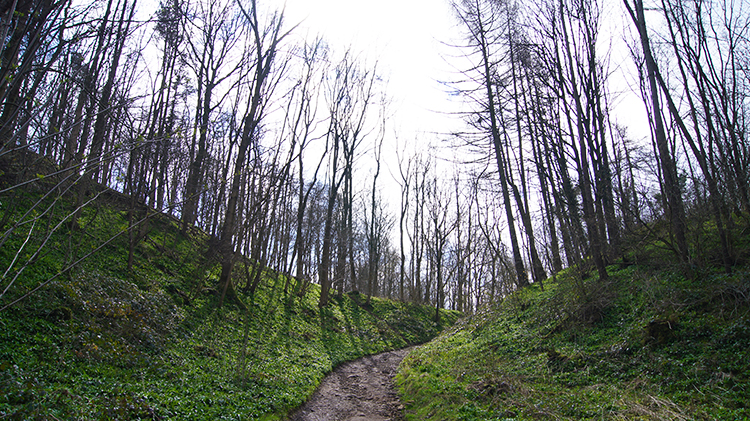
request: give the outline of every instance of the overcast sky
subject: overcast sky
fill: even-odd
[[[349,47],[355,52],[362,52],[370,62],[378,61],[381,74],[388,80],[388,94],[393,98],[391,127],[398,135],[398,142],[402,145],[408,141],[411,150],[419,150],[436,143],[447,133],[460,129],[463,125],[458,116],[449,114],[460,111],[463,99],[450,96],[442,82],[457,81],[460,77],[457,71],[468,66],[455,58],[463,52],[449,45],[462,44],[462,33],[448,0],[264,0],[269,7],[281,9],[285,5],[287,27],[302,22],[295,34],[298,39],[311,38],[320,33],[335,51],[342,51]],[[605,24],[600,29],[603,51],[611,49],[614,54],[610,58],[610,86],[614,111],[614,121],[628,125],[630,134],[637,140],[648,136],[648,124],[640,99],[634,94],[632,77],[626,76],[632,61],[623,45],[623,31],[620,5],[607,3],[603,13]],[[395,174],[395,136],[392,132],[386,140],[385,162]],[[451,160],[456,151],[442,150],[437,154]]]
[[[453,79],[451,66],[443,58],[452,51],[445,43],[456,38],[457,31],[451,8],[447,0],[389,0],[371,1],[349,0],[266,0],[282,7],[285,2],[287,25],[303,22],[296,32],[299,37],[313,37],[320,33],[335,51],[341,51],[351,46],[354,52],[363,52],[370,63],[377,60],[382,76],[388,80],[388,92],[393,99],[394,124],[401,137],[413,137],[420,132],[426,133],[423,138],[429,137],[430,132],[446,132],[452,123],[443,113],[450,112],[454,105],[440,83]]]

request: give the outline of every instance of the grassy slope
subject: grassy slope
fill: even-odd
[[[490,309],[463,320],[432,342],[410,354],[403,362],[397,380],[411,420],[588,419],[669,420],[689,419],[750,420],[750,273],[741,267],[731,276],[714,273],[698,273],[692,281],[667,268],[657,270],[634,266],[624,269],[610,266],[611,281],[603,283],[594,277],[582,282],[565,272],[541,289],[536,286],[519,291]]]
[[[376,299],[367,309],[360,305],[363,297],[343,295],[322,311],[317,308],[319,288],[313,284],[303,298],[282,292],[287,278],[269,270],[254,297],[239,295],[250,311],[246,314],[232,301],[217,311],[215,284],[219,269],[213,261],[203,262],[201,253],[206,237],[199,233],[183,237],[174,221],[163,216],[152,219],[149,236],[137,248],[133,270],[127,271],[127,235],[118,238],[78,268],[61,277],[20,304],[0,314],[0,419],[89,419],[102,420],[149,419],[212,420],[281,419],[313,392],[320,379],[337,364],[355,358],[431,339],[443,326],[432,323],[433,309]],[[51,239],[46,254],[26,271],[0,303],[10,301],[127,226],[127,215],[110,202],[85,209],[75,232],[62,228]],[[0,260],[6,265],[27,235],[24,228],[18,231],[0,251]],[[13,217],[38,197],[32,190],[11,199],[19,206]],[[239,286],[244,284],[245,265],[239,264],[235,277]],[[456,321],[457,313],[445,311],[442,318],[444,326]],[[68,208],[70,201],[61,199],[55,212]],[[242,349],[246,335],[247,353],[242,364]]]

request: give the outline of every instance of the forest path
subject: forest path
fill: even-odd
[[[358,359],[341,365],[328,375],[308,401],[292,415],[291,421],[403,421],[403,408],[396,393],[393,378],[402,359],[414,348],[410,347]]]

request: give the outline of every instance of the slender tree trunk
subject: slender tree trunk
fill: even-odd
[[[510,198],[505,161],[497,114],[495,94],[493,87],[495,85],[490,68],[490,57],[488,49],[488,42],[485,37],[486,33],[481,17],[478,21],[479,27],[476,36],[480,39],[479,46],[481,50],[484,88],[486,92],[487,108],[490,120],[490,133],[500,180],[504,205],[509,232],[518,286],[522,287],[529,284],[521,253],[515,227],[515,219],[512,209],[512,203]]]
[[[576,121],[579,148],[578,153],[578,168],[584,218],[589,239],[590,253],[597,269],[600,280],[607,280],[608,276],[602,253],[602,241],[600,237],[599,228],[592,196],[592,184],[588,159],[588,150],[587,145],[589,132],[584,124],[584,109],[581,101],[581,97],[574,71],[577,67],[573,64],[573,56],[570,50],[571,45],[567,31],[567,26],[565,22],[564,9],[561,2],[560,10],[564,42],[569,70],[569,83],[571,87],[571,94],[575,103]]]
[[[326,209],[326,215],[323,233],[323,241],[321,253],[321,260],[319,268],[319,278],[321,289],[319,303],[319,307],[323,308],[328,305],[330,288],[331,286],[329,276],[330,268],[333,219],[333,211],[336,201],[336,192],[332,186],[330,186]]]
[[[668,210],[668,217],[671,222],[680,260],[684,263],[689,263],[689,256],[686,237],[685,213],[681,190],[678,179],[676,165],[670,150],[662,117],[659,96],[659,90],[656,78],[656,65],[651,50],[645,19],[642,0],[634,0],[635,12],[627,0],[623,0],[638,30],[645,58],[647,75],[650,91],[650,98],[653,111],[653,119],[658,155],[661,166],[664,188],[666,195]]]

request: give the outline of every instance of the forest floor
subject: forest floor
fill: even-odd
[[[428,341],[457,320],[459,312],[441,309],[439,323],[434,323],[435,307],[365,296],[355,291],[331,296],[328,307],[319,308],[320,286],[300,281],[270,268],[256,268],[249,257],[238,258],[233,280],[235,291],[219,306],[221,261],[209,251],[212,236],[198,229],[183,230],[176,218],[140,208],[150,215],[144,236],[134,245],[127,233],[131,226],[131,201],[126,197],[102,188],[89,207],[78,209],[77,196],[47,194],[56,188],[54,177],[42,177],[34,185],[0,196],[0,225],[18,227],[2,239],[0,266],[16,271],[0,282],[0,309],[19,299],[17,304],[0,311],[0,419],[34,420],[59,419],[89,421],[150,419],[212,421],[217,419],[283,421],[312,395],[323,378],[335,367],[361,357]],[[35,217],[46,216],[45,226],[58,228],[40,232]],[[26,253],[33,261],[18,263],[19,254],[35,247],[40,251]],[[76,225],[65,221],[80,210]],[[0,190],[7,187],[7,177],[0,176]]]
[[[341,365],[325,378],[310,400],[292,415],[291,421],[390,421],[403,420],[403,407],[396,392],[393,379],[400,363],[412,348],[407,348],[358,359]]]

